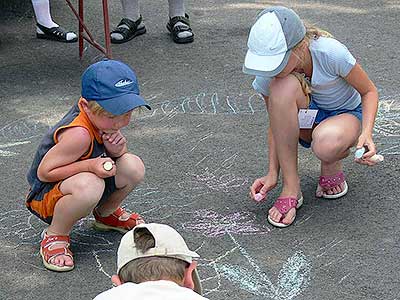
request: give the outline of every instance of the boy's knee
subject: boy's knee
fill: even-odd
[[[145,167],[143,162],[140,157],[130,153],[126,153],[118,159],[116,163],[117,165],[117,176],[122,176],[127,182],[137,184],[143,181],[145,173]]]
[[[96,203],[100,200],[105,188],[105,183],[103,179],[92,173],[86,172],[75,175],[74,181],[72,185],[73,193],[77,194],[82,201],[92,201]]]

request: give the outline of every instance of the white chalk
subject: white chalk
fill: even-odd
[[[108,171],[112,170],[113,166],[113,164],[109,161],[107,161],[103,163],[103,166],[104,170]]]
[[[384,160],[384,159],[383,155],[377,154],[376,154],[371,157],[367,159],[369,161],[375,163],[383,162]],[[357,159],[361,159],[364,154],[366,150],[364,146],[363,148],[357,149],[355,152],[355,158]]]
[[[367,160],[375,163],[383,162],[384,160],[384,156],[379,154],[376,154],[374,155],[370,158]]]
[[[264,199],[264,196],[260,193],[256,193],[254,199],[255,201],[259,202]]]

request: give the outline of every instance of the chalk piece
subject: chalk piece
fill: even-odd
[[[106,161],[108,162],[103,163],[103,166],[104,170],[108,171],[112,170],[113,166],[113,165],[110,161]]]
[[[254,200],[258,202],[261,202],[259,201],[263,200],[264,196],[260,193],[256,193],[258,194],[255,194],[255,196]]]
[[[376,163],[383,162],[384,160],[384,159],[383,155],[377,154],[374,155],[370,158],[368,160],[373,162]]]
[[[361,148],[356,150],[355,153],[355,158],[360,159],[361,159],[363,155],[365,152],[365,148],[363,147]]]

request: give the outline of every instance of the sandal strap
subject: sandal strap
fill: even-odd
[[[295,208],[297,207],[298,203],[298,201],[296,197],[279,197],[275,202],[273,206],[277,208],[279,212],[283,215],[287,213],[290,209]]]
[[[184,15],[186,16],[176,16],[172,18],[170,18],[169,24],[172,29],[174,27],[176,23],[180,22],[186,24],[190,29],[190,24],[189,15],[187,14]]]
[[[320,176],[319,179],[319,185],[324,189],[329,189],[337,186],[345,182],[345,176],[343,172],[344,171],[341,171],[334,175],[330,175]]]
[[[55,36],[59,38],[59,39],[63,39],[66,40],[67,34],[68,33],[72,33],[72,31],[68,32],[66,30],[59,26],[60,27],[54,27],[48,28],[38,23],[36,25],[44,34],[49,35]]]
[[[69,256],[73,261],[73,254],[69,248],[70,244],[70,237],[68,236],[61,236],[57,235],[51,236],[45,235],[41,243],[41,247],[44,258],[47,263],[50,263],[51,260],[56,257],[62,255]],[[53,246],[57,244],[64,244],[64,247],[63,247],[52,249],[52,245]]]
[[[126,38],[130,35],[136,31],[139,25],[142,21],[142,16],[140,15],[139,19],[138,19],[135,21],[133,21],[127,18],[123,18],[117,26],[111,33],[117,33],[121,34],[124,38]],[[126,25],[129,29],[122,27],[119,26]]]

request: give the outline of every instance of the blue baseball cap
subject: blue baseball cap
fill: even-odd
[[[279,74],[286,66],[293,48],[305,37],[306,31],[305,25],[297,14],[291,9],[281,6],[272,6],[262,11],[258,16],[250,31],[248,39],[248,49],[243,68],[244,73],[252,75],[267,77],[273,77]]]
[[[141,106],[144,106],[149,109],[151,108],[139,94],[139,88],[137,79],[133,70],[126,64],[116,60],[111,60],[105,59],[89,66],[82,75],[82,97],[89,101],[95,101],[106,111],[114,115],[121,115]]]

